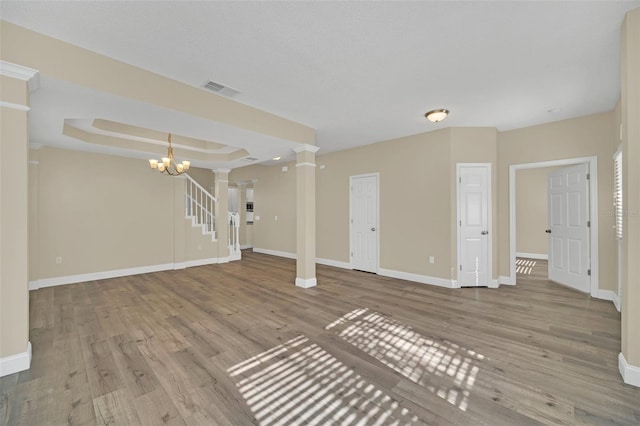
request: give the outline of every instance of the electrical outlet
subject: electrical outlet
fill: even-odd
[[[430,264],[434,264],[435,262],[435,257],[433,256],[429,256],[429,262]]]
[[[61,256],[57,256],[55,259],[56,264],[62,264],[62,258]]]

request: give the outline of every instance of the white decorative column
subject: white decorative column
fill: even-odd
[[[29,369],[31,360],[31,345],[29,341],[29,283],[28,233],[29,211],[28,200],[29,178],[28,148],[29,142],[28,127],[29,93],[37,82],[38,71],[4,61],[0,61],[0,143],[0,318],[0,377]]]
[[[228,197],[229,169],[214,169],[215,177],[215,195],[216,199],[215,208],[215,227],[216,237],[218,244],[218,259],[219,263],[225,263],[229,262],[229,249],[228,245],[229,231],[228,206]]]
[[[315,154],[319,148],[312,145],[305,144],[293,149],[297,153],[296,176],[296,216],[297,220],[296,269],[296,276],[295,285],[300,287],[307,288],[317,285],[316,272],[316,229],[315,182]]]

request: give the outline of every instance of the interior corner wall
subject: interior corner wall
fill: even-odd
[[[379,172],[379,267],[388,270],[416,274],[449,280],[451,276],[452,261],[450,254],[451,239],[449,223],[451,219],[450,194],[448,186],[441,183],[450,176],[449,151],[450,129],[445,129],[401,138],[343,151],[321,155],[316,158],[317,236],[317,254],[319,258],[350,263],[349,222],[350,176]],[[428,263],[429,255],[435,258],[435,264]]]
[[[265,166],[257,165],[244,167],[232,170],[229,176],[230,183],[253,180],[254,208],[254,223],[251,230],[253,239],[253,249],[284,253],[295,256],[296,250],[296,170],[295,161],[275,166]],[[285,166],[287,171],[282,171]]]
[[[499,206],[498,216],[499,222],[499,261],[500,275],[509,276],[510,239],[509,234],[509,165],[582,157],[597,156],[599,230],[599,289],[616,291],[617,286],[615,268],[618,266],[615,253],[616,245],[613,216],[605,214],[605,210],[610,207],[613,188],[613,160],[612,139],[617,136],[614,111],[503,132],[498,133],[498,174]]]
[[[150,169],[145,161],[126,158],[46,147],[38,150],[37,179],[37,218],[38,234],[36,243],[38,252],[38,266],[31,269],[30,281],[133,268],[169,264],[173,263],[174,227],[174,178],[158,174]]]

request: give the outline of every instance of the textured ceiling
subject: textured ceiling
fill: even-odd
[[[536,1],[314,2],[57,2],[18,2],[2,0],[0,12],[2,19],[198,87],[210,79],[240,90],[235,100],[316,128],[319,154],[449,126],[489,126],[504,130],[612,110],[620,91],[619,34],[625,11],[640,6],[640,1]],[[448,119],[438,124],[428,123],[422,114],[440,106],[452,110]]]

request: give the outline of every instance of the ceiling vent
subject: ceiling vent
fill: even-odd
[[[216,82],[212,81],[208,81],[202,86],[205,88],[217,94],[221,95],[232,98],[242,92],[235,89],[228,87]]]

